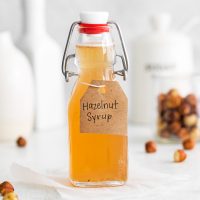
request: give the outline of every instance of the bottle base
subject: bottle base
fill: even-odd
[[[107,181],[91,182],[83,182],[75,181],[71,180],[72,185],[76,187],[81,187],[85,188],[89,187],[87,188],[92,187],[112,187],[121,186],[125,184],[127,182],[125,181]]]

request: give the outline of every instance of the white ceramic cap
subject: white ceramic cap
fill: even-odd
[[[80,15],[80,19],[82,23],[91,24],[106,24],[108,21],[109,13],[107,12],[95,12],[83,11],[85,12],[81,12]]]

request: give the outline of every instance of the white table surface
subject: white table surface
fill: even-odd
[[[188,157],[185,162],[178,164],[173,162],[173,153],[177,148],[181,148],[180,144],[163,145],[159,144],[157,153],[149,155],[144,152],[144,144],[148,139],[152,139],[153,135],[149,128],[129,126],[129,169],[134,172],[134,165],[137,166],[137,171],[139,170],[138,166],[141,166],[142,170],[147,172],[151,172],[151,180],[147,179],[145,173],[138,174],[139,178],[135,185],[139,184],[141,185],[148,181],[159,185],[159,178],[156,178],[158,172],[162,174],[168,174],[175,178],[178,177],[187,177],[182,186],[178,187],[176,182],[173,188],[173,183],[166,187],[166,191],[158,195],[156,191],[151,194],[151,199],[154,200],[170,199],[179,200],[185,200],[190,198],[191,200],[200,199],[200,147],[199,143],[193,151],[187,151]],[[67,132],[63,127],[63,129],[32,134],[28,141],[28,144],[26,148],[20,148],[16,147],[15,143],[6,143],[0,144],[0,180],[12,180],[12,176],[10,172],[10,167],[14,161],[42,172],[51,172],[69,168],[68,167],[68,155],[67,151],[68,147],[67,138]],[[20,196],[20,200],[54,200],[61,199],[54,188],[24,184],[16,182],[14,184],[17,192]],[[141,199],[149,200],[148,196]],[[134,182],[134,175],[131,178]],[[155,174],[155,181],[154,178],[154,172]]]

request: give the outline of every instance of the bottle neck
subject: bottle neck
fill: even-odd
[[[95,34],[82,34],[82,32],[79,36],[78,44],[76,47],[76,58],[77,64],[80,69],[80,79],[84,79],[84,81],[89,80],[87,81],[98,80],[113,80],[113,67],[115,56],[115,51],[113,43],[111,36],[109,32],[103,32],[105,33]]]
[[[100,80],[111,81],[115,79],[115,76],[114,76],[112,67],[104,67],[106,68],[101,68],[85,69],[84,68],[80,69],[80,71],[79,80],[85,82],[89,83],[93,80]]]
[[[24,34],[36,36],[39,36],[45,33],[46,32],[45,25],[45,0],[23,0],[22,3],[24,12],[23,20],[24,18]]]

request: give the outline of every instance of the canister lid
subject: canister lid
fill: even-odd
[[[108,20],[109,14],[108,12],[94,12],[88,11],[84,11],[80,13],[80,17],[81,23],[90,24],[107,24]]]

